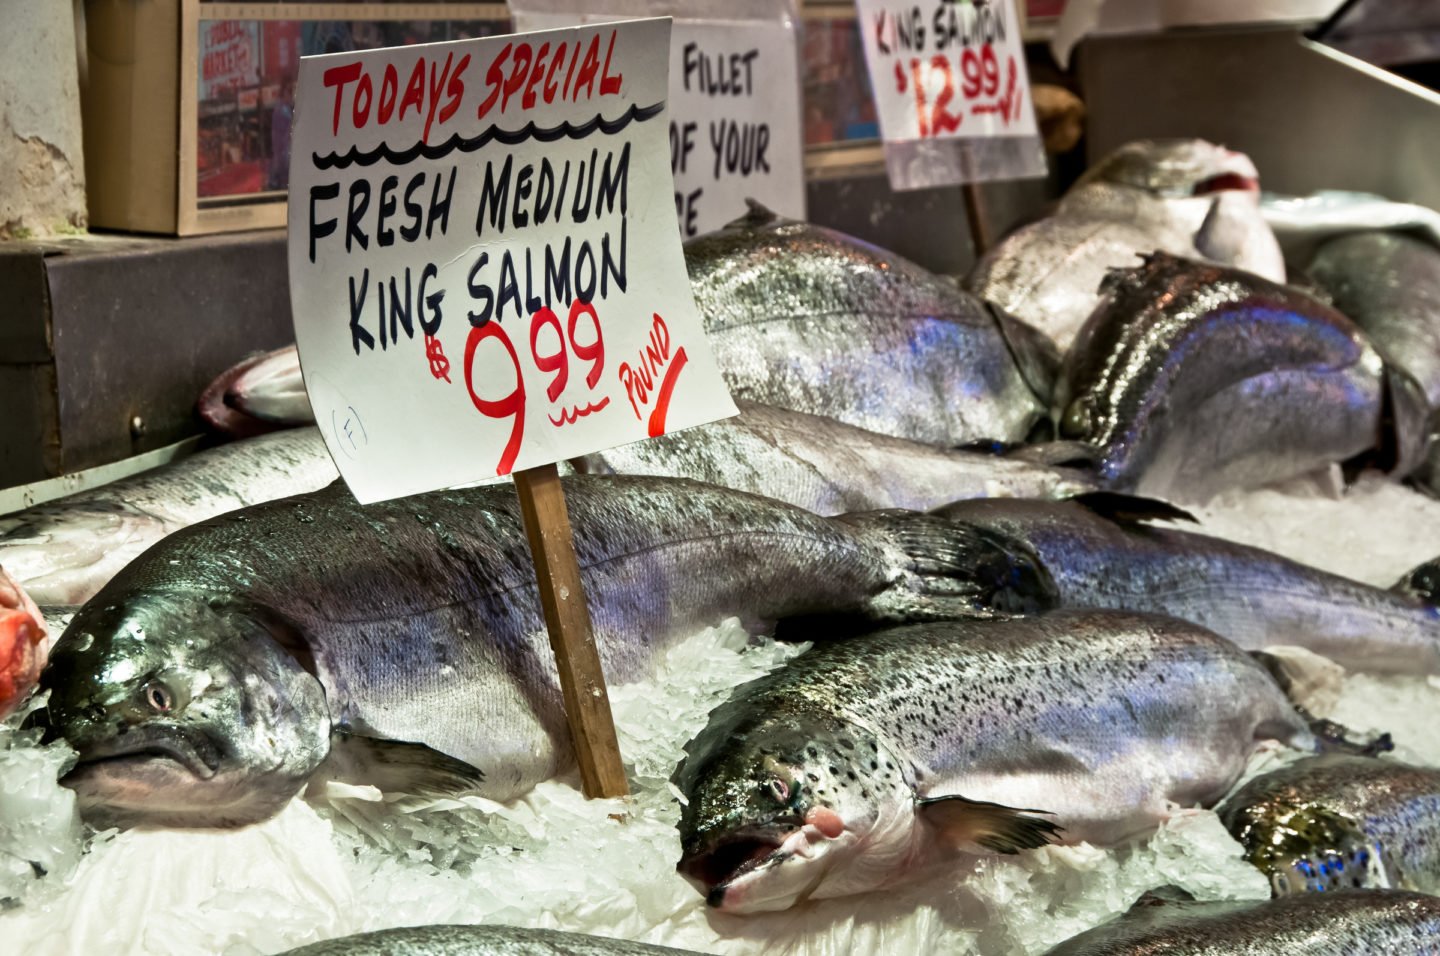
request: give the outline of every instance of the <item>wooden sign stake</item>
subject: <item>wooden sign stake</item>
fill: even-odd
[[[516,472],[513,477],[532,554],[548,634],[558,670],[566,717],[587,798],[625,796],[629,791],[621,759],[601,663],[596,645],[573,543],[572,533],[557,467],[554,463]]]
[[[992,244],[991,238],[985,218],[984,204],[977,183],[967,182],[962,185],[962,191],[967,219],[977,259],[988,251]]]

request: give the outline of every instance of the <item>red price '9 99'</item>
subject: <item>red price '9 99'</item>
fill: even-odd
[[[480,413],[490,418],[512,418],[511,433],[497,465],[497,474],[504,475],[512,471],[523,441],[527,397],[519,353],[499,321],[492,321],[471,329],[466,344],[464,359],[465,384],[472,402]],[[554,375],[546,387],[546,396],[553,403],[562,395],[569,381],[571,354],[590,364],[584,380],[591,390],[598,384],[604,367],[604,336],[596,311],[590,303],[577,299],[571,305],[563,331],[559,317],[548,307],[542,307],[530,317],[529,353],[537,370]],[[513,390],[498,399],[483,398],[475,391],[474,368],[476,352],[482,343],[492,338],[498,340],[514,369]],[[576,408],[568,415],[563,412],[560,420],[552,419],[557,425],[602,409],[609,403],[608,397],[599,402]],[[556,348],[542,351],[541,341],[547,329],[553,329]],[[583,321],[586,326],[584,337],[576,337]]]

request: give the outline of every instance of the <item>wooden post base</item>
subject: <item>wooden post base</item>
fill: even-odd
[[[594,639],[561,484],[556,466],[549,464],[513,474],[535,567],[546,625],[558,670],[566,717],[587,798],[625,796],[629,791],[621,759],[602,667]]]

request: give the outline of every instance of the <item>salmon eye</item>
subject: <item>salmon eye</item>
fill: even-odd
[[[152,680],[145,685],[142,692],[145,700],[151,709],[159,713],[167,713],[173,709],[175,701],[174,695],[170,688],[158,680]]]
[[[788,802],[790,795],[790,788],[788,784],[779,778],[772,778],[768,784],[769,791],[774,798],[782,804]]]
[[[1065,411],[1060,423],[1060,433],[1062,437],[1076,439],[1085,437],[1090,433],[1092,426],[1092,401],[1089,396],[1083,396],[1074,400]]]

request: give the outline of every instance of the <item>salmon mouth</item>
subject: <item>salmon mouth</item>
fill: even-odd
[[[769,835],[752,833],[739,835],[721,841],[702,852],[691,854],[682,859],[677,869],[705,892],[707,904],[713,907],[721,907],[726,892],[739,879],[770,863],[784,859],[790,855],[783,847],[783,841]]]
[[[1236,191],[1259,192],[1260,186],[1257,178],[1233,172],[1227,172],[1210,177],[1198,183],[1193,187],[1192,195],[1198,196],[1211,194],[1223,191]]]
[[[61,780],[62,784],[70,784],[107,769],[120,769],[142,767],[161,761],[177,765],[193,776],[202,779],[214,778],[220,767],[221,753],[209,740],[194,735],[173,734],[150,734],[119,744],[99,745],[82,751],[76,764]]]

